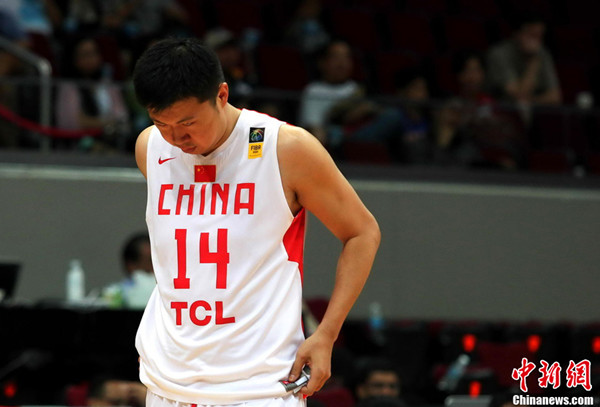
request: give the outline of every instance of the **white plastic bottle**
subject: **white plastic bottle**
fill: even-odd
[[[456,360],[449,366],[447,372],[437,385],[440,390],[450,392],[455,391],[468,366],[470,362],[470,357],[466,354],[460,354]]]
[[[81,262],[79,259],[74,259],[70,261],[69,271],[68,269],[66,280],[66,294],[68,303],[81,303],[85,296],[85,277]]]
[[[381,346],[385,345],[386,340],[384,331],[385,327],[385,323],[382,306],[379,302],[372,302],[369,306],[369,327],[371,332],[372,338],[376,345]]]

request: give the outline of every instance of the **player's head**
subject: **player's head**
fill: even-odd
[[[323,46],[317,53],[318,66],[323,80],[329,83],[336,84],[343,83],[351,78],[354,66],[353,63],[352,50],[349,44],[345,41],[336,39]]]
[[[195,97],[200,102],[210,101],[214,103],[224,78],[220,63],[215,53],[196,38],[170,38],[159,41],[147,49],[137,61],[133,75],[133,81],[136,95],[140,103],[149,110],[159,112],[179,101]]]
[[[154,272],[153,271],[151,256],[150,242],[148,234],[144,232],[144,233],[135,234],[128,239],[123,248],[122,253],[122,258],[124,269],[128,275],[137,270],[141,270],[150,273]]]
[[[531,13],[526,13],[518,18],[516,22],[516,29],[515,36],[519,47],[521,51],[527,54],[533,54],[539,51],[542,46],[546,28],[546,25],[544,21],[539,15]]]
[[[389,361],[385,359],[371,358],[361,361],[358,365],[355,390],[357,398],[360,400],[372,397],[378,397],[382,396],[389,397],[398,397],[400,394],[400,377],[394,365]]]

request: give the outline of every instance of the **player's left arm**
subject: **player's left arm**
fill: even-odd
[[[330,376],[331,356],[333,345],[350,310],[362,290],[371,269],[380,240],[380,230],[374,217],[364,205],[352,187],[339,170],[330,156],[317,139],[301,128],[287,125],[281,127],[278,145],[278,154],[282,179],[292,210],[303,207],[315,215],[342,243],[343,247],[337,263],[335,283],[327,310],[315,333],[308,338],[299,349],[289,379],[291,381],[298,377],[303,365],[308,364],[311,369],[311,378],[307,386],[300,391],[304,394],[310,395],[319,390]]]

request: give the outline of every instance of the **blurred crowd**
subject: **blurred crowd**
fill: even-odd
[[[515,0],[473,2],[464,0],[417,1],[405,0],[296,0],[292,2],[223,0],[5,0],[0,3],[0,36],[51,61],[53,71],[52,127],[76,131],[77,137],[51,139],[52,148],[106,153],[132,151],[137,134],[150,123],[144,110],[136,103],[129,80],[137,58],[150,43],[166,36],[200,36],[218,55],[231,91],[230,101],[237,106],[263,111],[311,131],[340,160],[385,164],[424,165],[565,171],[577,167],[600,171],[600,144],[594,135],[600,124],[594,105],[593,52],[597,23],[586,18],[589,2],[552,2],[540,0],[527,5]],[[39,97],[32,82],[15,80],[34,76],[32,69],[9,53],[0,51],[0,104],[32,122],[39,121]],[[0,148],[39,148],[41,135],[22,129],[0,115]],[[591,41],[580,41],[578,28],[589,29]]]

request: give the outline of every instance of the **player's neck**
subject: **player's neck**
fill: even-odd
[[[203,154],[205,156],[213,152],[228,140],[232,133],[236,125],[238,120],[241,113],[241,110],[233,106],[228,103],[224,109],[224,114],[226,126],[222,136],[214,147],[209,151]]]
[[[227,118],[227,126],[224,141],[228,139],[236,125],[242,110],[235,107],[228,103],[225,109],[226,109],[225,113]]]

